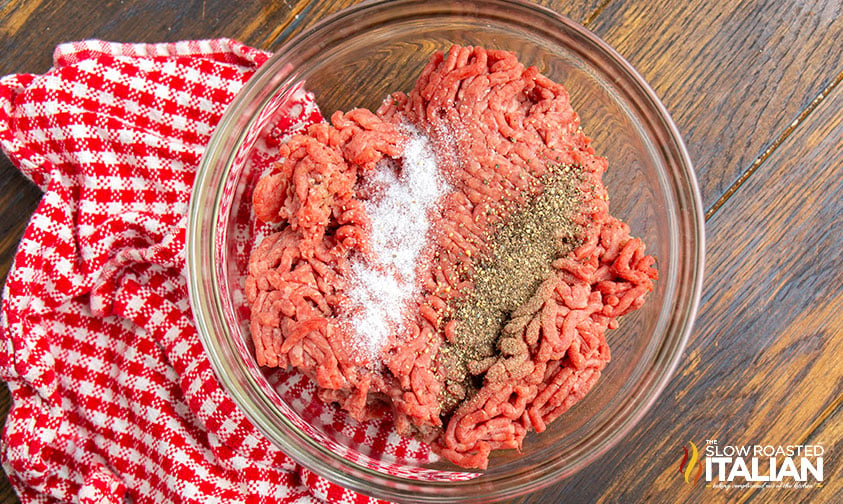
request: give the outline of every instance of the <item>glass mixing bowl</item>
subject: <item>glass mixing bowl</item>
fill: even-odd
[[[655,401],[678,363],[697,310],[703,274],[704,236],[700,197],[689,157],[669,114],[640,75],[612,48],[579,25],[551,11],[524,3],[499,0],[467,1],[401,0],[363,3],[329,17],[282,46],[244,87],[217,126],[197,174],[189,214],[187,250],[189,293],[199,333],[217,377],[246,415],[267,438],[306,468],[347,488],[388,500],[419,502],[485,501],[509,498],[542,488],[567,476],[594,460],[631,430]],[[303,87],[313,94],[324,115],[356,107],[376,108],[391,91],[408,91],[433,50],[445,50],[454,43],[512,50],[522,62],[565,85],[597,152],[610,160],[604,180],[609,190],[612,213],[628,222],[658,261],[660,276],[644,307],[621,319],[619,328],[607,334],[613,358],[591,392],[541,434],[529,433],[519,454],[511,450],[493,454],[488,470],[476,475],[439,461],[420,465],[394,458],[381,460],[363,440],[350,437],[288,392],[294,375],[259,368],[254,358],[243,294],[244,244],[248,242],[251,192],[258,175],[256,159],[265,153],[280,114],[289,112],[291,99]]]

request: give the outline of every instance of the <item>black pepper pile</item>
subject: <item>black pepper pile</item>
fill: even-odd
[[[447,369],[447,378],[440,394],[440,402],[443,416],[449,414],[458,403],[479,388],[483,373],[491,366],[503,350],[498,344],[511,312],[526,303],[546,277],[551,273],[553,260],[566,255],[577,246],[581,226],[572,220],[579,210],[581,202],[579,185],[581,166],[548,163],[546,174],[536,181],[544,189],[528,203],[512,211],[508,218],[497,224],[490,240],[490,253],[479,259],[469,278],[475,289],[460,298],[451,309],[454,317],[458,322],[455,340],[441,345],[437,364],[440,369]]]

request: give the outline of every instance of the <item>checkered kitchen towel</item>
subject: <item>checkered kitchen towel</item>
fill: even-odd
[[[54,68],[45,75],[11,75],[0,79],[0,146],[21,171],[45,192],[24,236],[4,288],[0,323],[0,377],[8,382],[14,402],[4,429],[2,463],[23,502],[236,502],[366,502],[370,499],[331,484],[297,465],[255,431],[216,380],[194,328],[183,275],[185,219],[194,173],[209,137],[229,102],[268,54],[225,39],[164,44],[117,44],[93,41],[61,45],[54,54]],[[312,100],[304,97],[300,114],[284,126],[291,131],[322,119]]]

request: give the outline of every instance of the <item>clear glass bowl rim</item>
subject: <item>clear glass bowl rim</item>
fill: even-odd
[[[507,499],[542,488],[584,467],[612,447],[639,422],[661,393],[677,366],[693,325],[701,294],[704,260],[704,222],[700,194],[690,158],[676,126],[662,103],[640,74],[610,46],[588,30],[564,16],[543,7],[518,0],[474,0],[467,2],[436,0],[377,0],[355,5],[323,19],[283,45],[246,84],[226,111],[213,134],[196,175],[188,215],[186,239],[186,268],[189,296],[199,335],[217,377],[250,421],[277,446],[299,463],[323,477],[350,489],[387,500],[420,502],[469,502]],[[589,451],[559,464],[551,460],[539,470],[527,474],[499,475],[490,482],[494,491],[478,495],[474,481],[433,482],[410,480],[383,474],[357,465],[334,454],[309,438],[291,423],[282,418],[272,418],[273,406],[259,393],[259,387],[243,366],[231,360],[236,354],[223,312],[222,289],[215,274],[214,245],[218,239],[219,201],[239,143],[243,140],[243,133],[276,90],[285,54],[316,44],[326,32],[338,37],[345,30],[359,31],[369,26],[385,12],[398,16],[412,12],[428,15],[463,14],[473,8],[483,15],[505,12],[508,16],[535,20],[537,25],[549,25],[578,38],[593,48],[597,59],[608,65],[630,85],[628,95],[648,117],[661,142],[659,146],[676,183],[677,206],[686,210],[676,217],[683,220],[682,229],[689,230],[689,242],[680,244],[686,277],[678,295],[682,296],[681,313],[676,313],[669,334],[658,349],[654,368],[647,378],[645,393],[608,437],[604,437]],[[237,379],[230,374],[232,364],[236,365]]]

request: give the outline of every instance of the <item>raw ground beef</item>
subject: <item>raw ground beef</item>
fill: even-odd
[[[611,357],[604,333],[617,326],[617,318],[641,306],[658,274],[640,239],[630,237],[629,227],[609,214],[608,196],[601,180],[608,162],[594,153],[562,86],[518,62],[511,52],[457,46],[432,56],[410,94],[394,93],[375,113],[362,109],[334,113],[329,123],[318,124],[281,146],[283,161],[258,182],[253,198],[255,215],[263,221],[277,223],[279,232],[262,241],[251,254],[246,290],[251,309],[251,332],[260,365],[296,368],[316,381],[323,401],[335,402],[360,420],[391,413],[398,433],[418,436],[451,462],[466,468],[486,468],[491,450],[518,448],[530,429],[539,432],[591,389]],[[400,160],[407,138],[406,123],[425,134],[435,148],[438,167],[451,188],[434,212],[427,250],[417,269],[418,294],[402,328],[391,335],[378,356],[362,351],[347,323],[351,260],[370,257],[370,222],[365,203],[372,190],[368,181],[382,159]],[[558,180],[576,189],[575,206],[565,229],[555,233],[545,266],[536,270],[527,295],[510,297],[514,305],[479,311],[481,282],[492,282],[507,270],[494,270],[495,244],[508,223],[528,209]],[[459,319],[467,312],[487,316],[497,312],[495,337],[473,341],[471,321]]]

